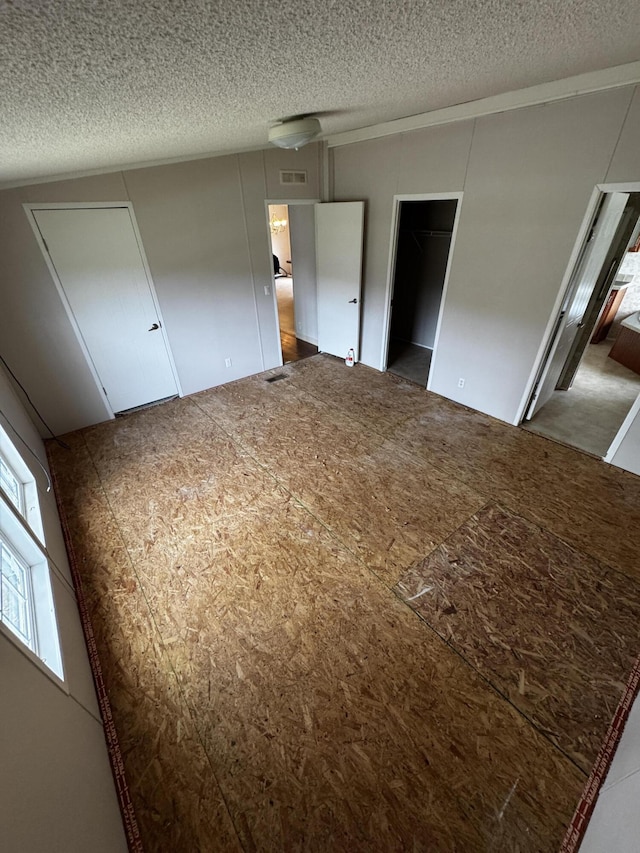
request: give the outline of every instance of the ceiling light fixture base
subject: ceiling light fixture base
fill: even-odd
[[[278,147],[285,149],[298,149],[307,144],[320,134],[321,130],[320,121],[316,118],[308,117],[289,121],[283,122],[274,126],[269,129],[269,142]]]

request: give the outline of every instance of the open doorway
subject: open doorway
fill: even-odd
[[[388,371],[426,387],[429,378],[449,260],[458,203],[458,196],[446,198],[398,201],[395,249],[386,367]]]
[[[277,309],[283,363],[293,362],[317,353],[317,320],[315,258],[315,229],[313,204],[298,204],[274,203],[267,205],[269,231],[273,261],[274,287]]]
[[[527,408],[525,428],[600,457],[606,456],[628,413],[640,393],[640,321],[640,193],[611,192],[603,193],[587,236],[573,271],[550,344]]]

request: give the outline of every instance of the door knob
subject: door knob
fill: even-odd
[[[148,330],[149,331],[153,331],[159,329],[159,327],[158,323],[154,323]]]
[[[357,304],[357,301],[359,301],[355,298],[351,300],[349,300],[349,304]]]

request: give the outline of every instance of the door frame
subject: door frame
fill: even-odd
[[[166,327],[159,303],[135,214],[132,201],[113,202],[77,202],[43,203],[29,202],[22,205],[64,308],[70,321],[71,326],[96,386],[101,399],[110,419],[115,419],[115,414],[106,395],[101,381],[61,282],[37,225],[34,212],[38,210],[113,209],[127,208],[140,255],[159,324],[179,398],[184,396],[173,355],[166,332]]]
[[[270,275],[270,279],[274,280],[273,271],[272,248],[269,221],[269,205],[314,205],[322,203],[320,199],[316,198],[308,199],[276,199],[266,198],[264,204],[267,240]],[[284,366],[280,333],[280,326],[275,281],[274,281],[271,287],[273,308],[278,340],[279,358],[279,367]],[[292,252],[292,269],[294,268],[293,259],[293,249]],[[294,292],[294,312],[295,310],[295,290]]]
[[[600,292],[604,284],[602,277],[605,265],[610,258],[612,247],[619,244],[618,234],[629,197],[629,193],[600,193],[597,200],[596,209],[570,275],[560,309],[534,384],[528,404],[523,414],[523,422],[528,422],[544,407],[560,384],[560,380],[575,352],[574,348],[584,332],[588,341],[596,326],[597,318],[593,319],[592,327],[588,329],[585,320],[588,308],[596,291]],[[578,323],[574,307],[587,271],[591,272],[588,293],[582,309],[582,314]],[[574,327],[573,338],[561,364],[557,359],[558,350],[571,323]],[[554,365],[559,372],[555,377],[553,388],[550,392],[551,369]],[[610,262],[604,281],[609,279],[613,266]],[[587,351],[585,346],[582,355]]]
[[[580,259],[596,214],[601,203],[603,194],[607,191],[596,185],[592,192],[566,267],[553,308],[539,346],[535,359],[533,368],[525,386],[524,393],[518,408],[514,424],[519,425],[524,421],[537,382],[543,371],[552,348],[555,337],[560,323],[562,310],[569,295],[569,289],[572,285],[573,273]]]
[[[543,369],[550,351],[562,309],[570,287],[574,269],[578,262],[598,207],[605,193],[640,193],[640,181],[596,184],[592,192],[563,276],[556,300],[540,344],[537,355],[514,421],[514,425],[521,425],[524,421],[537,380]],[[630,410],[603,458],[607,462],[611,462],[615,453],[622,442],[636,415],[640,410],[640,394]]]
[[[387,273],[380,368],[381,372],[386,372],[387,367],[391,325],[393,289],[396,263],[400,218],[401,203],[405,201],[435,201],[456,200],[457,204],[452,233],[437,321],[430,369],[426,389],[431,390],[432,379],[441,329],[455,244],[460,218],[463,196],[463,191],[452,191],[452,192],[405,194],[394,194],[391,222],[390,245],[388,260]]]

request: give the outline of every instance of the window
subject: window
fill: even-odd
[[[2,620],[27,647],[36,652],[31,605],[32,597],[29,566],[13,551],[0,533],[0,611]]]
[[[4,458],[0,455],[0,485],[8,497],[21,514],[24,514],[24,510],[23,487],[16,475]]]
[[[12,639],[43,663],[59,678],[63,679],[63,672],[52,589],[48,554],[45,547],[36,480],[4,430],[0,426],[0,631]]]

